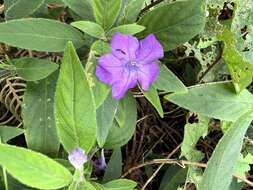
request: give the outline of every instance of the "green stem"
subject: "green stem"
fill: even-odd
[[[4,182],[5,190],[9,190],[8,185],[8,180],[6,170],[4,166],[3,168],[3,172]]]

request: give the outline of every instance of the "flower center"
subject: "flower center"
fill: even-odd
[[[137,64],[138,63],[134,60],[132,60],[129,62],[132,66],[136,66]]]

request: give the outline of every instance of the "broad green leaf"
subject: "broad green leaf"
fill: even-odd
[[[209,159],[207,168],[206,168],[201,182],[198,190],[207,190],[228,189],[230,184],[232,181],[232,176],[235,171],[235,165],[237,160],[239,156],[243,141],[244,136],[253,118],[252,111],[241,116],[225,134],[219,142],[214,151],[210,159]]]
[[[234,34],[227,29],[225,28],[223,32],[219,37],[219,39],[224,41],[225,45],[223,55],[223,57],[227,65],[232,78],[232,79],[236,92],[239,93],[244,89],[252,82],[253,72],[253,65],[246,60],[244,58],[237,50],[236,47],[236,40]]]
[[[76,189],[73,190],[96,190],[96,189],[90,182],[86,181],[84,182],[80,185],[81,186]]]
[[[151,33],[155,34],[159,41],[162,43],[165,50],[171,50],[188,41],[198,34],[203,30],[205,23],[205,6],[203,0],[188,0],[186,1],[178,1],[160,6],[146,13],[138,22],[138,24],[145,26],[146,30],[139,35],[142,37],[146,36]]]
[[[60,145],[56,130],[54,114],[54,100],[55,90],[58,73],[54,73],[47,78],[36,82],[28,82],[24,98],[24,102],[22,112],[25,131],[26,142],[28,146],[28,148],[38,152],[52,156],[56,156],[58,152]]]
[[[6,126],[0,126],[0,142],[7,143],[7,141],[8,141],[24,133],[24,130],[19,128]]]
[[[72,43],[68,43],[65,50],[63,62],[61,66],[59,78],[57,84],[55,98],[55,114],[56,124],[58,132],[61,142],[66,150],[69,151],[77,147],[81,147],[88,153],[94,144],[96,139],[96,111],[94,98],[85,73],[80,61],[75,51],[74,47]]]
[[[118,16],[121,6],[121,0],[93,0],[92,2],[93,12],[97,23],[101,25],[104,29],[106,31],[113,26]]]
[[[4,6],[6,12],[13,4],[14,4],[19,0],[4,0]]]
[[[186,168],[182,168],[178,166],[170,166],[165,173],[163,177],[160,185],[159,190],[176,190],[180,185],[184,184],[187,176],[187,170]]]
[[[21,48],[35,50],[40,51],[59,52],[63,51],[65,46],[68,41],[72,41],[77,49],[78,48],[81,47],[84,43],[83,37],[82,33],[72,27],[68,25],[55,20],[46,19],[38,18],[31,18],[27,19],[21,19],[13,20],[6,22],[0,23],[0,42],[5,43],[9,45]]]
[[[107,182],[112,180],[120,178],[120,177],[122,173],[122,159],[121,148],[117,148],[113,150],[113,153],[108,164],[103,178],[103,182]]]
[[[202,115],[209,117],[213,117],[217,119],[225,120],[230,121],[234,121],[236,120],[245,113],[252,109],[253,98],[252,94],[245,90],[240,93],[237,96],[234,92],[234,88],[232,84],[227,82],[223,83],[213,83],[198,85],[188,89],[188,93],[184,94],[173,94],[165,96],[165,100],[166,99],[184,108],[188,109],[193,112],[196,112]]]
[[[128,93],[122,100],[124,105],[126,117],[125,118],[124,124],[124,126],[119,127],[119,124],[118,124],[115,119],[112,127],[109,133],[105,144],[104,147],[105,148],[111,149],[123,146],[125,144],[129,141],[133,134],[135,129],[137,117],[137,115],[136,100],[134,99],[130,93]]]
[[[55,161],[39,153],[26,149],[14,146],[4,144],[0,144],[0,165],[4,166],[10,174],[21,182],[31,187],[36,188],[48,190],[57,189],[64,187],[68,185],[72,179],[71,173],[65,168],[59,164]]]
[[[134,23],[134,24],[121,25],[113,28],[109,31],[108,32],[107,36],[110,38],[117,32],[123,33],[124,34],[133,35],[138,33],[144,30],[145,28],[145,27]]]
[[[105,142],[110,130],[113,125],[113,121],[117,110],[118,105],[118,101],[114,100],[110,94],[105,101],[103,103],[97,110],[97,139],[98,145],[102,148]]]
[[[194,161],[198,161],[202,160],[203,156],[203,153],[197,150],[196,149],[195,147],[200,138],[200,137],[204,137],[207,135],[208,129],[209,119],[201,116],[199,116],[199,121],[196,123],[191,124],[189,123],[185,125],[184,130],[184,137],[181,148],[181,157],[185,157],[188,160]]]
[[[163,119],[164,114],[162,106],[160,100],[158,93],[154,85],[152,85],[149,90],[150,91],[145,92],[143,91],[144,96],[146,97],[149,102],[153,105],[159,114],[161,118],[162,117]]]
[[[46,0],[45,2],[48,4],[63,4],[63,1],[65,0]]]
[[[52,73],[57,69],[58,69],[58,65],[48,60],[35,58],[31,58],[25,57],[27,58],[22,58],[11,60],[13,64],[18,75],[27,81],[33,81],[40,80],[44,78],[45,78]]]
[[[184,85],[173,72],[170,71],[165,65],[161,65],[160,68],[160,72],[158,77],[154,84],[154,87],[155,85],[156,89],[163,90],[167,92],[175,92],[180,93],[187,92],[188,90]]]
[[[118,107],[116,114],[115,113],[115,118],[119,126],[119,127],[123,127],[125,126],[125,122],[127,117],[126,113],[127,115],[127,110],[126,110],[128,106],[127,104],[126,106],[126,101],[120,101]]]
[[[240,154],[239,159],[237,161],[235,169],[235,174],[236,174],[242,177],[247,178],[246,175],[250,170],[250,165],[252,165],[253,163],[253,156],[251,154],[247,154],[244,158],[242,154]]]
[[[105,184],[103,184],[103,186],[105,189],[106,190],[133,190],[136,186],[137,185],[136,182],[132,181],[133,180],[123,179],[119,179],[117,180],[111,181]]]
[[[79,15],[81,19],[86,20],[88,20],[93,21],[94,19],[93,15],[91,1],[93,0],[62,0],[64,3],[66,5],[78,15]]]
[[[145,2],[145,0],[129,0],[123,10],[123,12],[120,19],[120,23],[123,24],[127,24],[132,23],[136,21],[139,14]]]
[[[45,0],[18,0],[10,6],[5,13],[5,17],[8,21],[10,19],[14,19],[23,18],[29,16],[35,12],[40,6],[42,6],[45,1]]]
[[[105,33],[103,28],[98,24],[93,22],[87,21],[78,21],[71,23],[71,25],[90,35],[96,38],[103,39],[105,39]]]

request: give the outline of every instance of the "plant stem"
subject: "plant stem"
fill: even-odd
[[[3,170],[3,174],[4,182],[5,190],[9,190],[8,186],[8,182],[7,175],[5,167],[3,167],[2,170]]]

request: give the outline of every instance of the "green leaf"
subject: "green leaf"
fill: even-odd
[[[253,164],[253,156],[251,154],[247,154],[244,158],[242,154],[240,154],[239,159],[237,161],[235,169],[235,174],[236,174],[242,177],[247,178],[246,176],[246,172],[247,174],[250,170],[250,165]]]
[[[165,96],[165,100],[166,99],[184,108],[188,109],[193,112],[196,112],[202,115],[209,117],[213,117],[217,119],[225,120],[230,121],[234,121],[236,120],[245,113],[252,109],[253,98],[252,94],[245,90],[238,95],[234,94],[233,84],[226,82],[223,83],[211,83],[207,84],[199,85],[189,88],[188,93],[184,94],[173,94]]]
[[[106,141],[106,139],[113,124],[114,117],[116,113],[118,105],[118,101],[115,100],[111,97],[113,96],[107,96],[107,98],[103,103],[97,110],[97,139],[98,145],[102,148]]]
[[[111,149],[123,146],[125,144],[129,141],[133,134],[135,129],[137,117],[136,102],[135,100],[129,92],[121,101],[123,102],[125,110],[125,115],[128,117],[125,117],[125,121],[121,123],[124,123],[124,126],[119,127],[119,125],[114,119],[114,122],[112,128],[111,128],[109,133],[105,144],[104,147],[105,148]]]
[[[121,1],[119,0],[93,0],[92,2],[93,12],[97,23],[101,25],[104,29],[106,31],[112,27],[116,20],[118,16],[121,6]]]
[[[228,189],[230,184],[232,181],[232,176],[235,171],[235,165],[240,153],[244,136],[252,120],[253,116],[252,111],[245,114],[238,119],[233,125],[225,134],[219,142],[214,151],[211,157],[208,162],[208,166],[205,170],[202,180],[199,186],[199,190],[207,190]]]
[[[87,21],[75,21],[77,22],[72,22],[71,25],[90,35],[96,38],[103,39],[105,39],[105,33],[103,28],[98,24],[93,22]]]
[[[14,19],[23,18],[29,16],[35,12],[40,6],[42,6],[45,1],[46,0],[18,0],[14,2],[16,3],[10,4],[12,5],[8,7],[7,11],[5,11],[5,17],[8,21],[10,19]]]
[[[57,84],[55,99],[55,114],[56,124],[58,132],[61,142],[66,150],[69,151],[77,147],[81,147],[88,153],[94,144],[96,139],[96,111],[94,98],[85,73],[84,70],[72,44],[73,43],[68,43],[65,50],[63,62],[61,66],[59,78]]]
[[[188,90],[184,85],[173,72],[170,71],[165,65],[161,65],[160,68],[160,72],[158,77],[154,84],[156,88],[156,89],[163,90],[167,92],[172,92],[183,93],[188,91]]]
[[[139,35],[142,37],[146,36],[151,33],[155,34],[159,41],[162,43],[165,50],[171,50],[188,41],[198,34],[202,31],[205,25],[205,6],[203,0],[189,0],[185,1],[178,1],[168,4],[163,5],[148,12],[138,21],[138,24],[145,26],[146,30]]]
[[[92,8],[91,1],[93,0],[63,0],[64,4],[66,5],[84,20],[88,20],[92,21],[94,20]]]
[[[6,143],[10,140],[24,133],[24,130],[19,128],[13,127],[4,126],[0,126],[0,142]]]
[[[58,65],[48,60],[43,59],[24,57],[26,58],[22,58],[11,60],[12,63],[15,67],[15,69],[18,75],[27,81],[33,81],[40,80],[45,78],[58,69]]]
[[[125,122],[127,117],[126,113],[127,115],[127,111],[126,110],[128,105],[124,104],[127,102],[123,101],[120,101],[118,107],[117,111],[115,115],[115,118],[119,126],[119,127],[123,127],[125,126]]]
[[[144,96],[146,97],[149,102],[153,105],[159,114],[161,118],[162,117],[163,119],[164,114],[163,109],[161,105],[160,99],[157,91],[154,85],[152,85],[149,90],[150,91],[145,92],[143,91]]]
[[[218,37],[219,39],[224,41],[225,45],[223,55],[223,57],[227,65],[232,78],[232,79],[236,92],[239,93],[244,89],[252,82],[253,72],[253,65],[246,60],[244,58],[237,50],[236,47],[236,40],[234,35],[232,32],[225,28],[222,34]]]
[[[24,102],[22,111],[23,119],[25,130],[25,135],[28,148],[42,153],[51,156],[56,156],[58,152],[60,145],[56,130],[54,115],[54,100],[55,90],[58,73],[54,73],[47,78],[39,81],[35,83],[33,82],[28,82],[24,98]]]
[[[159,190],[176,190],[180,185],[184,184],[186,179],[187,173],[187,169],[179,167],[180,166],[170,166],[166,171],[163,177],[160,185]]]
[[[132,181],[133,180],[123,179],[119,179],[117,180],[111,181],[105,184],[103,184],[103,186],[105,189],[106,190],[133,190],[136,186],[137,185],[136,182]]]
[[[104,102],[108,95],[110,91],[111,87],[108,85],[99,81],[96,76],[95,73],[97,61],[97,56],[98,56],[112,52],[110,46],[106,43],[100,40],[97,40],[92,44],[88,60],[86,64],[85,69],[90,85],[92,88],[96,104],[96,108],[97,108],[102,105],[103,101]]]
[[[125,24],[127,24],[132,23],[136,21],[139,14],[145,2],[145,0],[129,0],[123,10],[123,13],[120,19],[120,23]]]
[[[201,116],[199,116],[199,120],[198,123],[189,124],[191,123],[189,123],[185,125],[184,130],[184,137],[181,148],[181,153],[180,157],[184,157],[188,160],[195,161],[200,161],[203,157],[203,153],[197,150],[196,149],[195,147],[200,137],[204,137],[207,135],[208,129],[209,119]]]
[[[72,179],[71,173],[65,168],[59,164],[55,161],[39,153],[34,152],[27,149],[21,148],[14,146],[4,144],[0,144],[0,164],[5,167],[10,174],[21,182],[25,184],[34,188],[45,189],[58,189],[64,187],[68,185]]]
[[[107,182],[112,180],[120,178],[120,177],[122,173],[122,159],[121,148],[115,148],[108,164],[103,178],[103,182]]]
[[[139,25],[135,23],[133,24],[122,25],[112,28],[110,31],[109,30],[107,35],[110,39],[116,32],[124,33],[123,34],[133,35],[138,33],[144,30],[146,28],[143,26]]]
[[[72,41],[77,49],[82,46],[84,42],[82,33],[72,27],[68,25],[55,20],[46,19],[38,18],[30,18],[28,19],[21,19],[13,20],[6,22],[0,23],[0,42],[5,43],[9,45],[21,48],[35,50],[40,51],[59,52],[63,51],[65,46],[68,41]]]

